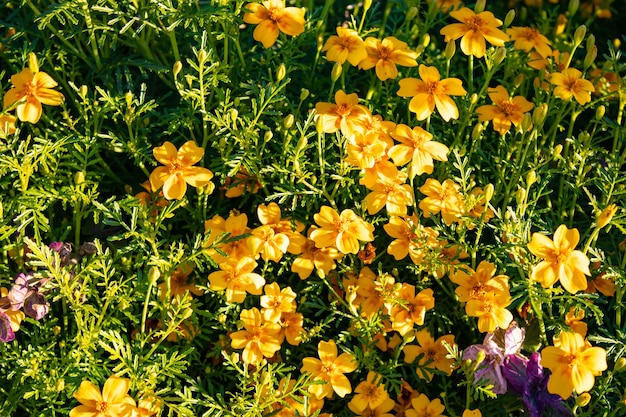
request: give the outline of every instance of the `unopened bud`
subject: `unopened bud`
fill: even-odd
[[[536,171],[534,170],[532,170],[527,174],[526,179],[527,188],[529,188],[536,182],[537,178]]]
[[[559,144],[555,146],[555,147],[552,154],[553,158],[553,159],[557,159],[561,154],[563,149],[563,145],[561,144]]]
[[[595,61],[596,60],[598,51],[597,46],[593,45],[590,49],[588,49],[587,53],[584,59],[583,65],[584,69],[586,69],[590,67]]]
[[[324,132],[324,124],[323,115],[317,115],[316,119],[315,120],[316,130],[318,134],[323,134]]]
[[[429,34],[427,33],[425,33],[421,45],[422,46],[425,48],[429,45],[431,38]]]
[[[475,364],[476,369],[485,359],[486,358],[486,354],[484,350],[479,350],[476,355]]]
[[[342,65],[338,62],[334,64],[334,65],[331,72],[331,79],[334,83],[335,82],[338,80],[342,73]]]
[[[521,126],[523,132],[528,132],[532,127],[533,126],[532,121],[532,117],[529,113],[525,113],[522,119]]]
[[[474,12],[477,14],[483,12],[485,8],[486,4],[486,0],[478,0],[475,5],[474,8]]]
[[[473,93],[470,98],[470,103],[472,104],[476,104],[478,100],[479,97],[478,96],[476,93]]]
[[[590,33],[587,39],[586,44],[586,49],[590,49],[591,47],[595,45],[595,35],[591,33]]]
[[[584,24],[579,26],[576,30],[574,34],[573,40],[576,47],[580,45],[584,39],[586,32],[586,27]]]
[[[133,93],[129,91],[125,95],[125,99],[127,107],[130,108],[132,105],[133,97]]]
[[[285,129],[289,130],[294,124],[295,118],[293,114],[288,114],[283,120],[283,125]]]
[[[626,358],[622,357],[616,361],[614,368],[614,373],[618,373],[621,372],[626,371]]]
[[[518,205],[522,205],[524,203],[526,195],[526,191],[524,188],[520,188],[516,193],[516,201]]]
[[[405,19],[406,21],[410,21],[414,19],[417,15],[418,14],[418,10],[417,7],[413,6],[408,9]]]
[[[506,56],[506,48],[504,47],[498,47],[495,54],[494,59],[494,65],[497,66],[501,64],[502,63]]]
[[[547,114],[548,106],[546,103],[542,103],[542,104],[536,107],[533,112],[532,118],[535,125],[541,125],[545,119],[545,118]]]
[[[237,123],[236,122],[238,118],[238,110],[234,108],[233,107],[230,111],[230,117],[233,123]]]
[[[29,68],[33,74],[39,72],[39,65],[38,60],[35,54],[36,53],[31,52],[30,54],[29,52]]]
[[[271,131],[266,131],[264,135],[264,142],[269,142],[273,137],[273,132]]]
[[[568,5],[568,13],[570,17],[574,15],[577,11],[579,7],[579,0],[570,0],[569,4]]]
[[[286,67],[284,63],[281,63],[277,70],[276,75],[277,81],[279,82],[283,80],[285,78],[286,74]]]
[[[372,4],[372,0],[365,0],[363,4],[364,10],[366,13],[369,10]]]
[[[447,60],[451,60],[454,55],[455,55],[456,49],[456,44],[454,40],[450,40],[452,41],[447,42],[445,49],[445,56]]]
[[[504,22],[504,27],[508,27],[512,23],[514,19],[516,14],[514,9],[512,9],[511,8],[505,17]]]
[[[79,185],[85,182],[85,179],[86,175],[84,171],[77,171],[74,175],[74,183],[75,185]]]
[[[198,61],[201,63],[203,63],[205,62],[207,57],[207,53],[204,49],[200,49],[197,54]]]
[[[309,95],[310,93],[308,89],[304,88],[302,88],[300,94],[300,98],[299,96],[300,101],[302,101],[306,99]]]
[[[81,86],[78,90],[78,92],[79,96],[83,99],[85,99],[88,92],[88,87],[85,85],[81,85]]]
[[[604,105],[600,105],[596,110],[595,117],[596,120],[601,120],[604,116],[606,111],[606,107]]]
[[[161,275],[159,268],[155,266],[151,266],[149,270],[148,275],[148,284],[153,285],[157,282]]]
[[[482,123],[477,123],[473,128],[471,136],[472,140],[478,140],[480,137],[484,129],[484,127]]]
[[[172,71],[174,78],[176,78],[181,71],[183,67],[183,65],[181,61],[176,61],[173,66]]]
[[[591,399],[591,395],[587,392],[585,392],[577,396],[575,401],[576,405],[580,407],[584,407],[589,404],[589,403]]]
[[[494,184],[490,183],[485,186],[484,191],[484,204],[487,205],[493,197],[495,188],[494,189]]]
[[[618,206],[615,204],[610,204],[598,215],[597,220],[597,228],[599,229],[603,228],[609,224],[615,214],[618,210]]]

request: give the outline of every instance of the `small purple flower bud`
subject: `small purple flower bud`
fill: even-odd
[[[51,249],[59,254],[60,261],[60,266],[63,267],[67,266],[71,260],[72,246],[70,243],[58,242],[53,242],[48,245]]]
[[[49,311],[49,304],[43,295],[36,290],[26,299],[24,307],[24,311],[28,316],[37,320],[41,320]]]
[[[0,342],[12,342],[15,338],[15,334],[13,330],[12,330],[10,318],[4,312],[0,312]]]

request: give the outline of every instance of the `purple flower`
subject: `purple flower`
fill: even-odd
[[[24,311],[28,316],[37,320],[41,320],[49,311],[49,304],[44,297],[36,288],[25,301]]]
[[[551,410],[552,417],[561,417],[572,416],[572,414],[567,408],[559,395],[549,393],[547,389],[547,384],[549,377],[548,372],[544,373],[544,369],[540,366],[541,355],[537,351],[531,354],[526,367],[526,378],[522,395],[522,399],[528,410],[531,417],[539,417],[543,415],[545,411]]]
[[[15,334],[12,328],[10,319],[6,313],[0,310],[0,342],[12,342],[15,338]]]
[[[49,244],[50,249],[51,249],[59,254],[60,262],[60,267],[64,267],[70,264],[71,260],[72,246],[70,243],[58,242],[53,242]]]
[[[20,310],[29,292],[29,283],[28,283],[30,274],[28,275],[21,273],[15,278],[14,284],[8,294],[8,298],[11,304],[11,309],[15,311]]]

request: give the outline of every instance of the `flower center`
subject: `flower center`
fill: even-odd
[[[326,374],[330,374],[332,373],[334,368],[332,364],[324,363],[321,368],[322,373]]]
[[[351,107],[349,104],[345,103],[338,103],[337,106],[336,112],[339,116],[344,117],[350,116],[349,115],[351,111]]]
[[[390,57],[393,51],[393,49],[383,45],[381,45],[378,49],[378,58],[382,60],[388,60]]]
[[[485,22],[483,19],[478,16],[474,16],[467,18],[465,21],[466,25],[468,26],[470,30],[480,32],[480,31],[483,25],[484,27]]]
[[[182,166],[181,164],[177,162],[172,162],[174,163],[169,164],[168,169],[169,174],[172,175],[182,175]]]
[[[274,8],[270,8],[268,11],[268,19],[276,23],[280,20],[281,14],[279,9]]]
[[[427,348],[426,354],[427,358],[435,360],[434,359],[436,358],[437,354],[437,353],[433,348],[429,348],[428,350]]]
[[[429,95],[433,95],[441,93],[440,92],[440,85],[439,81],[429,81],[425,83],[426,85],[426,90]]]
[[[539,31],[535,30],[537,29],[527,27],[521,34],[521,38],[531,41],[538,39],[539,35]]]
[[[98,402],[96,405],[96,410],[101,413],[106,413],[108,406],[108,404],[107,403],[103,401],[104,402]]]
[[[501,101],[498,105],[502,111],[506,116],[510,116],[514,114],[516,109],[516,105],[509,101]]]

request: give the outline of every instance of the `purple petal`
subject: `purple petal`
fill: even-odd
[[[520,396],[523,395],[525,386],[527,382],[527,367],[528,359],[522,357],[517,355],[509,355],[505,360],[505,362],[502,368],[502,372],[506,379],[508,388],[509,391]]]
[[[4,312],[0,312],[0,342],[12,342],[15,338],[15,334],[11,327],[11,322],[8,316]]]
[[[26,299],[24,309],[25,314],[37,320],[41,320],[49,311],[49,304],[43,295],[36,290],[31,296]]]

